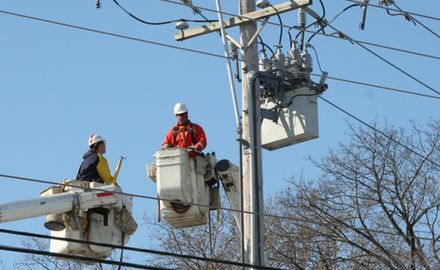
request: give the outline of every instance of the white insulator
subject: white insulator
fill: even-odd
[[[263,72],[271,69],[272,65],[271,61],[268,59],[265,52],[263,52],[262,56],[259,61],[259,70]]]
[[[274,55],[273,65],[274,69],[278,69],[281,70],[285,68],[285,56],[282,52],[280,47],[278,47]]]
[[[305,9],[303,8],[299,8],[298,11],[298,22],[299,26],[300,26],[304,27],[306,24],[306,18]]]
[[[302,67],[304,71],[304,72],[311,73],[313,71],[313,67],[312,58],[306,49],[305,51],[301,53]]]
[[[287,65],[290,66],[297,65],[298,61],[300,60],[299,51],[298,46],[297,48],[297,43],[294,41],[293,40],[291,49],[289,51],[287,59]]]

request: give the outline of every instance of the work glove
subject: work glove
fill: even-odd
[[[195,146],[190,146],[186,148],[190,151],[198,151],[197,147]]]

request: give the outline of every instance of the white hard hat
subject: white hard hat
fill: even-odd
[[[98,134],[93,134],[89,137],[88,141],[88,145],[90,146],[96,143],[103,141],[105,141],[103,137]]]
[[[174,114],[180,114],[187,113],[188,111],[188,110],[185,104],[178,102],[180,103],[176,103],[176,105],[174,107]]]

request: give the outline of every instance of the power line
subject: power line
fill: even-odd
[[[134,19],[142,23],[153,26],[165,25],[168,24],[180,22],[190,22],[203,23],[201,22],[207,23],[214,22],[217,20],[207,20],[209,19],[202,20],[182,19],[171,20],[167,21],[157,22],[146,21],[134,15],[121,5],[117,0],[113,0],[114,3],[123,11],[128,15]]]
[[[139,42],[165,47],[190,52],[224,59],[228,57],[221,55],[198,50],[181,47],[163,43],[158,42],[139,38],[132,37],[120,34],[113,33],[95,29],[79,26],[61,22],[41,18],[20,14],[11,12],[3,10],[0,10],[0,13],[19,17],[34,20],[52,24],[58,25],[70,28],[82,30],[86,31],[105,35],[109,36],[116,37]]]
[[[200,257],[191,255],[187,255],[170,252],[165,252],[156,250],[146,249],[124,246],[123,249],[132,251],[157,255],[175,257],[186,259],[205,261],[207,262],[239,266],[252,267],[258,269],[278,270],[279,269],[266,266],[261,266],[229,261]],[[121,246],[96,242],[87,241],[76,239],[59,237],[40,234],[27,232],[4,229],[0,229],[0,233],[4,233],[8,234],[47,239],[51,239],[69,242],[89,244],[94,245],[112,248],[121,249]],[[379,234],[397,236],[401,236],[403,235],[393,232],[389,232],[381,230],[369,229],[356,227],[344,224],[341,221],[341,227],[347,228],[352,230],[361,231],[366,231]],[[324,226],[333,225],[333,223],[328,223],[320,221],[293,217],[284,217],[283,219],[288,221],[299,222]],[[404,236],[406,237],[429,241],[433,239],[430,238],[417,236]],[[319,232],[319,230],[305,225],[296,223],[297,226],[310,229],[311,230],[315,230]],[[277,216],[271,215],[267,216],[271,218],[278,218]],[[423,234],[428,232],[419,232]]]
[[[330,76],[327,76],[327,79],[333,80],[354,84],[365,86],[373,88],[377,88],[379,89],[397,92],[406,94],[419,96],[429,98],[436,99],[440,99],[440,97],[438,96],[429,95],[412,91],[390,87],[374,84],[363,82],[341,78],[334,77]],[[321,75],[319,74],[311,74],[312,76],[321,77]]]
[[[327,223],[316,221],[311,221],[306,219],[302,219],[288,216],[274,215],[276,214],[261,213],[249,211],[232,209],[230,208],[220,207],[219,209],[232,212],[242,213],[263,216],[261,217],[273,218],[283,220],[291,221],[308,223],[322,225],[328,225]],[[56,185],[64,185],[60,183],[48,181],[35,179],[23,177],[0,174],[0,177],[9,178],[17,180],[22,180],[30,182],[42,183]],[[146,199],[169,201],[155,197],[129,193],[117,192],[111,192],[116,194],[125,195]],[[398,234],[394,233],[375,230],[367,230],[371,232],[400,236]],[[206,207],[210,207],[207,205],[191,203],[187,205]],[[89,190],[98,191],[103,191],[108,192],[108,190],[104,190],[97,188],[89,188]],[[361,230],[365,230],[367,229],[353,227],[343,226],[352,229]],[[83,188],[75,185],[67,184],[63,184],[66,186]],[[386,137],[392,139],[388,135],[383,135]],[[361,120],[360,120],[368,126],[371,126]],[[382,134],[384,133],[378,130]],[[423,240],[429,240],[428,238]],[[117,248],[121,248],[118,245]],[[322,97],[319,98],[323,99]]]
[[[202,257],[190,255],[181,254],[150,249],[139,248],[127,246],[116,245],[97,242],[88,241],[70,238],[66,238],[34,233],[14,230],[2,229],[0,227],[0,233],[39,238],[44,239],[64,241],[68,242],[84,244],[106,247],[114,249],[123,249],[129,251],[151,254],[163,256],[167,256],[193,260],[203,261],[211,263],[225,264],[229,265],[245,267],[250,267],[256,269],[279,270],[279,268],[274,268],[265,266],[261,266],[236,262],[225,260],[209,258]]]
[[[406,13],[414,16],[423,17],[428,19],[440,21],[440,18],[426,15],[412,12],[407,11],[403,11]],[[349,2],[356,3],[362,5],[366,5],[371,6],[376,8],[385,9],[386,11],[387,7],[382,7],[384,6],[374,4],[361,2],[353,0],[346,0],[344,1]],[[388,8],[389,10],[397,12],[402,12],[402,10],[392,9]]]
[[[357,117],[345,110],[328,100],[321,96],[318,97],[335,108],[346,114],[357,121],[368,127],[378,133],[397,144],[402,147],[422,158],[428,161],[440,169],[440,164],[439,164],[409,147],[405,145],[393,138],[388,135],[382,131],[381,131],[375,127],[369,124]]]
[[[403,13],[404,14],[392,14],[389,12],[389,8],[387,5],[387,13],[390,15],[401,15],[405,17],[408,21],[412,21],[414,24],[418,23],[419,24],[424,28],[430,32],[438,38],[440,38],[440,35],[438,34],[415,18],[414,18],[407,13],[407,12],[403,10],[398,6],[396,5],[394,1],[390,3],[395,6],[399,11]]]
[[[329,23],[324,26],[328,26],[338,32],[341,37],[341,38],[346,39],[348,38],[348,40],[355,43],[372,54],[386,63],[399,71],[410,78],[434,92],[440,95],[440,92],[436,90],[432,87],[418,79],[401,68],[391,62],[378,54],[365,46],[364,45],[348,36],[341,31],[338,30],[330,24]],[[182,3],[178,3],[171,0],[160,0],[162,1],[182,5]],[[197,8],[201,9],[205,8],[199,7]],[[222,12],[226,15],[228,13]],[[205,9],[211,11],[213,10],[207,9]],[[215,12],[219,12],[217,11],[212,11]],[[279,25],[282,26],[284,25]]]
[[[394,68],[410,78],[429,89],[430,90],[440,95],[440,92],[434,89],[434,88],[423,82],[414,76],[410,74],[404,70],[378,54],[370,49],[368,48],[364,45],[352,39],[347,35],[334,27],[332,25],[328,24],[328,26],[351,41],[355,43],[375,56]]]
[[[173,49],[181,50],[204,55],[225,59],[225,56],[208,52],[186,48],[162,43],[143,39],[137,38],[109,32],[84,27],[65,23],[44,19],[2,10],[0,12],[8,15],[17,16],[22,18],[40,21],[48,23],[67,27],[110,36],[145,43],[165,47]],[[438,98],[433,96],[423,94],[384,86],[377,85],[361,82],[357,82],[349,79],[337,78],[329,76],[328,78],[331,79],[373,87],[404,93],[422,96],[430,98]],[[415,54],[440,60],[440,57],[434,56],[424,55],[413,52],[406,52],[411,53]],[[362,41],[351,39],[357,42],[374,46],[374,44]],[[318,34],[327,36],[337,38],[337,37],[325,34],[319,33]],[[314,33],[314,32],[306,30],[308,32]]]
[[[56,257],[64,259],[72,259],[80,261],[84,261],[104,264],[111,265],[119,266],[119,265],[138,269],[159,270],[178,270],[176,269],[168,268],[151,266],[143,265],[132,263],[122,262],[104,259],[94,258],[76,255],[65,254],[45,251],[26,248],[15,247],[11,246],[4,245],[0,245],[0,250],[23,253],[28,254],[33,254],[37,255],[46,256]]]
[[[411,54],[424,57],[440,60],[440,56],[436,56],[418,52],[393,47],[359,40],[352,40],[358,42],[362,44],[373,46],[385,49],[392,50],[404,53]],[[297,26],[283,25],[274,22],[268,21],[267,24],[268,24],[280,27],[284,27],[288,29],[297,29]],[[223,11],[222,10],[222,14],[246,19],[250,19],[245,16],[227,12]],[[327,37],[331,37],[336,39],[345,40],[344,38],[323,33],[319,32],[318,34]],[[216,10],[199,6],[197,6],[198,9],[216,13],[219,12]],[[161,1],[178,5],[185,5],[182,3],[171,0],[159,0]],[[315,33],[315,31],[307,30],[305,28],[304,32]],[[260,21],[262,20],[257,20]]]
[[[385,49],[392,50],[399,52],[420,56],[433,59],[440,60],[440,56],[431,55],[423,53],[393,47],[378,44],[365,41],[350,39],[354,42],[355,41],[359,43]],[[322,36],[329,37],[342,40],[346,40],[347,39],[341,37],[323,33],[319,32],[317,34]],[[315,33],[314,31],[306,30],[305,29],[306,32],[311,33]]]

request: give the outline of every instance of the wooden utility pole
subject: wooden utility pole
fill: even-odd
[[[243,153],[243,181],[244,211],[255,213],[263,213],[263,193],[262,176],[261,145],[261,116],[259,108],[258,79],[252,75],[259,71],[258,60],[258,50],[256,41],[250,45],[249,42],[257,31],[257,26],[256,21],[250,21],[240,25],[240,44],[249,44],[242,50],[242,97],[243,119],[243,139],[249,142],[249,146],[245,146]],[[257,265],[264,265],[264,231],[263,216],[256,214],[244,214],[244,226],[243,230],[244,244],[244,262]],[[256,4],[254,0],[240,0],[240,15],[249,13],[255,11]]]
[[[243,209],[245,213],[239,225],[243,238],[242,256],[244,263],[261,266],[265,265],[264,250],[264,224],[262,215],[264,210],[263,203],[262,151],[261,142],[261,113],[259,101],[259,81],[256,75],[259,70],[256,36],[271,16],[297,9],[311,4],[313,0],[288,0],[287,2],[256,11],[256,0],[239,0],[239,11],[242,16],[238,16],[190,29],[183,29],[175,35],[175,39],[180,41],[214,32],[221,31],[223,40],[225,42],[224,29],[236,26],[240,26],[240,42],[235,41],[230,35],[225,36],[240,49],[242,53],[241,61],[242,65],[242,135],[240,139],[243,143],[242,156],[242,172],[243,181],[242,190]],[[264,19],[261,27],[257,31],[257,20]],[[219,9],[219,0],[217,4]]]

